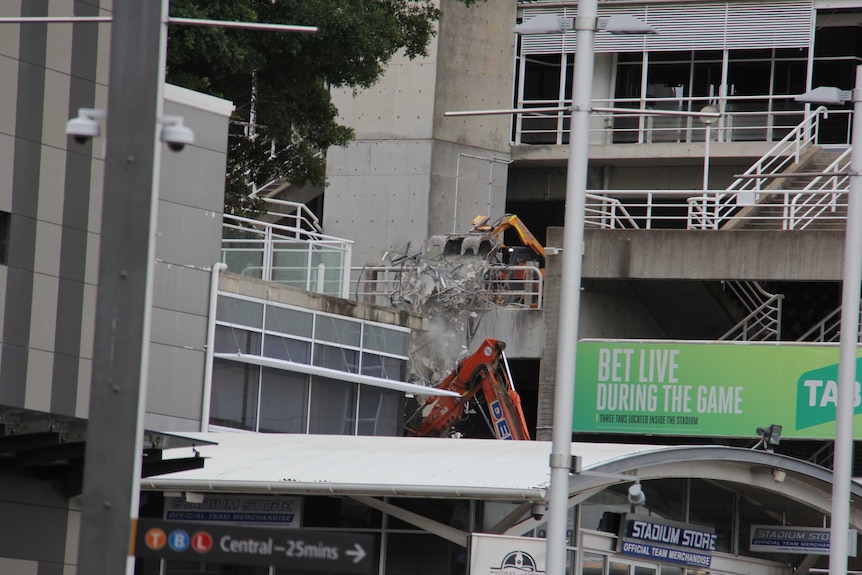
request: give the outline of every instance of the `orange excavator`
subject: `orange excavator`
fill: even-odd
[[[437,437],[452,436],[456,426],[466,417],[468,404],[472,399],[480,400],[480,392],[493,431],[497,439],[512,440],[529,440],[530,436],[522,411],[520,397],[513,386],[504,354],[505,342],[489,338],[484,340],[476,352],[461,361],[436,388],[457,392],[461,397],[438,396],[430,397],[417,414],[421,415],[412,427],[409,421],[406,430],[409,435]]]
[[[473,255],[492,260],[500,258],[504,264],[511,265],[531,261],[540,269],[544,269],[546,253],[544,247],[516,214],[505,214],[492,224],[489,217],[484,215],[476,216],[471,223],[471,230],[467,233],[438,235],[429,238],[429,246],[440,248],[444,256],[456,256]],[[504,233],[510,230],[515,232],[521,245],[517,246],[504,244]]]

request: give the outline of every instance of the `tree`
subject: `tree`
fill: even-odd
[[[258,205],[248,197],[250,182],[260,184],[282,177],[295,185],[325,185],[325,151],[331,146],[344,146],[354,138],[353,130],[337,123],[337,111],[328,93],[331,87],[367,88],[376,82],[395,53],[402,49],[409,58],[424,56],[441,14],[433,0],[170,0],[171,17],[309,25],[320,28],[317,34],[284,33],[181,26],[170,26],[167,59],[167,80],[171,83],[233,101],[236,107],[229,139],[225,211],[241,215],[256,212]],[[458,0],[468,6],[485,0]]]

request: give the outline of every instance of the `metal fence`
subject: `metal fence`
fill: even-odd
[[[251,219],[228,214],[224,215],[222,247],[222,260],[232,272],[310,291],[347,298],[349,277],[345,270],[350,270],[352,241],[321,234],[318,219],[302,204],[277,200],[266,200],[267,212],[258,219]]]

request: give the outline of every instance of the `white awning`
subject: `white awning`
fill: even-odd
[[[550,442],[400,437],[372,437],[327,435],[224,433],[185,434],[185,436],[217,443],[195,449],[203,457],[209,458],[203,469],[143,479],[141,489],[167,491],[213,491],[247,493],[317,494],[465,498],[538,501],[545,498],[549,477]],[[670,449],[664,446],[574,443],[571,451],[582,458],[584,469],[643,452]],[[165,454],[170,457],[188,457],[192,450],[177,449]]]

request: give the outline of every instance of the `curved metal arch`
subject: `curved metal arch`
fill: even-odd
[[[631,481],[676,478],[708,479],[750,485],[786,497],[828,515],[831,511],[832,471],[805,461],[769,452],[722,446],[685,446],[637,453],[585,469],[583,473],[572,476],[569,482],[569,507],[574,506],[607,488],[628,481],[619,477],[593,476],[589,472],[631,476]],[[851,486],[852,494],[850,524],[857,529],[862,529],[862,486],[854,482]],[[529,519],[506,531],[511,532],[532,528],[535,520]],[[786,472],[786,476],[782,482],[775,481],[771,472],[776,469]]]
[[[740,448],[719,446],[695,447],[683,447],[640,453],[590,468],[587,473],[573,476],[569,483],[570,505],[574,505],[606,487],[625,481],[617,478],[590,476],[589,471],[627,475],[639,480],[681,477],[718,480],[749,485],[784,496],[829,515],[832,480],[832,471],[805,461],[773,453]],[[862,486],[854,483],[851,487],[853,495],[851,524],[857,528],[862,527]],[[773,480],[772,470],[780,470],[786,473],[785,481],[780,482]]]

